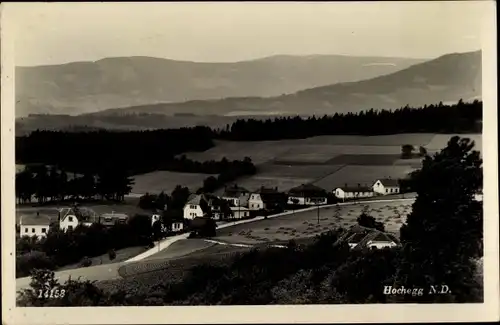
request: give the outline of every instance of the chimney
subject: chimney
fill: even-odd
[[[362,187],[361,186],[359,182],[357,185],[358,185],[358,188]]]
[[[345,187],[347,188],[347,183],[345,183],[344,186]]]

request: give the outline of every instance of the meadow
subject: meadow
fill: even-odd
[[[218,160],[225,156],[228,160],[241,160],[249,156],[257,168],[257,174],[239,179],[237,184],[252,191],[262,187],[277,187],[281,191],[286,191],[293,187],[312,182],[328,191],[346,184],[353,186],[360,184],[371,186],[377,178],[401,178],[421,167],[421,158],[400,159],[401,146],[405,144],[413,144],[417,151],[419,146],[425,147],[430,154],[438,151],[446,146],[447,142],[454,134],[403,134],[372,136],[343,135],[339,136],[319,136],[303,139],[291,139],[275,141],[246,141],[242,142],[216,141],[216,146],[204,152],[189,152],[185,154],[188,158],[199,161]],[[176,185],[188,186],[193,192],[200,187],[208,174],[194,174],[171,172],[155,172],[135,176],[135,184],[132,192],[138,194],[157,193],[163,190],[170,193]],[[460,137],[468,137],[475,141],[478,149],[482,146],[481,134],[464,134]]]
[[[313,237],[320,234],[339,227],[348,228],[357,223],[356,219],[364,211],[369,215],[374,217],[378,221],[383,222],[385,226],[385,230],[399,236],[399,229],[406,220],[406,216],[411,212],[412,199],[402,201],[397,201],[361,203],[352,205],[342,205],[310,210],[251,223],[234,226],[217,230],[217,235],[216,239],[228,243],[233,243],[254,245],[263,243],[286,242],[292,239],[296,240],[304,238]],[[319,223],[318,220],[318,210],[319,212]]]
[[[169,194],[172,192],[177,185],[186,186],[193,192],[203,186],[203,180],[210,176],[209,174],[186,173],[163,171],[158,171],[134,176],[134,184],[131,192],[132,194],[159,193],[162,191]]]

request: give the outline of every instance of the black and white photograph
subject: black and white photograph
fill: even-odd
[[[189,323],[248,322],[418,321],[499,320],[499,302],[496,41],[495,2],[489,1],[325,2],[16,3],[2,4],[2,295],[5,324],[71,324],[80,322]],[[156,307],[152,313],[129,307]],[[70,309],[62,307],[107,307],[92,309]]]

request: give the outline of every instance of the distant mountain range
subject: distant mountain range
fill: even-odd
[[[68,114],[72,115],[96,112],[111,108],[202,100],[208,100],[239,97],[272,97],[295,93],[300,90],[340,83],[359,81],[393,73],[425,61],[424,59],[345,56],[339,55],[322,55],[300,56],[278,55],[261,59],[231,63],[206,63],[179,61],[147,57],[128,57],[108,58],[93,62],[79,62],[57,65],[16,68],[16,116],[21,117],[30,114]],[[247,104],[251,110],[263,100],[254,98],[238,98],[207,103],[210,107],[222,105],[221,110],[211,109],[211,114],[219,114],[229,109],[246,110]],[[166,111],[204,113],[205,103],[194,102],[180,105],[180,110],[167,108]],[[288,104],[291,97],[277,97],[269,100],[263,109],[271,108],[277,105],[276,109],[281,109],[280,104]],[[293,107],[297,109],[304,97],[300,95],[300,100]]]
[[[457,102],[461,98],[466,101],[474,99],[481,99],[482,87],[482,55],[481,51],[448,54],[432,60],[415,64],[397,72],[360,81],[336,83],[331,85],[316,87],[285,95],[264,98],[260,97],[235,97],[216,100],[198,100],[179,103],[169,103],[113,109],[90,115],[104,115],[150,113],[159,114],[192,113],[201,115],[212,114],[233,116],[238,115],[263,115],[270,114],[283,115],[312,113],[319,114],[333,114],[337,112],[354,112],[372,108],[377,109],[391,109],[406,106],[421,106],[428,104]]]

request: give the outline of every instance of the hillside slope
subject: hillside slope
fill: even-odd
[[[201,114],[199,115],[213,114],[228,115],[268,113],[281,114],[301,114],[305,113],[332,114],[338,112],[354,112],[372,108],[379,109],[399,108],[406,105],[415,106],[421,106],[426,104],[456,102],[461,98],[466,101],[481,98],[482,82],[482,58],[481,51],[448,54],[429,61],[417,64],[391,74],[360,81],[336,84],[303,90],[292,94],[266,98],[253,97],[235,98],[227,98],[219,100],[193,101],[121,108],[105,111],[96,115],[122,114],[129,113],[150,113],[171,114],[179,112]]]
[[[119,107],[223,98],[230,97],[268,97],[291,93],[304,89],[342,82],[356,81],[393,73],[425,60],[420,59],[360,57],[333,55],[292,56],[279,55],[261,59],[231,63],[206,63],[179,61],[147,57],[128,57],[108,58],[93,62],[78,62],[59,65],[16,68],[16,116],[26,116],[30,114],[81,114]]]

